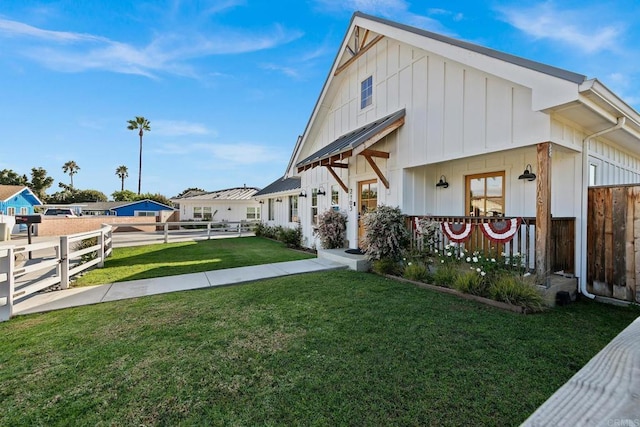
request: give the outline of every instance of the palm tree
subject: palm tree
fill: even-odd
[[[73,175],[77,173],[80,169],[80,168],[76,163],[76,162],[72,160],[65,163],[62,167],[64,173],[68,173],[70,177],[70,187],[74,188],[73,181]]]
[[[124,191],[124,181],[128,176],[128,169],[126,166],[122,165],[117,168],[115,173],[121,180],[121,191]]]
[[[150,131],[150,122],[145,118],[141,116],[136,116],[134,120],[128,120],[128,124],[127,129],[132,130],[139,130],[139,160],[139,168],[138,191],[138,196],[141,192],[141,181],[142,159],[142,143],[143,135],[144,131]]]

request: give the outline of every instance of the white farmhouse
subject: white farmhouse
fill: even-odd
[[[181,221],[205,221],[224,222],[257,221],[261,220],[261,213],[260,204],[254,197],[259,190],[258,188],[245,186],[241,187],[220,190],[212,192],[190,193],[182,197],[170,199],[178,207]]]
[[[319,246],[312,232],[319,213],[335,208],[348,214],[347,238],[351,248],[356,248],[361,238],[360,214],[379,205],[399,206],[407,216],[431,215],[456,221],[490,217],[528,218],[538,273],[548,274],[551,269],[551,221],[565,218],[572,241],[569,264],[585,287],[587,195],[588,185],[639,183],[640,179],[640,115],[596,79],[462,41],[360,13],[355,13],[306,127],[294,149],[285,176],[278,181],[300,179],[300,188],[288,190],[291,196],[298,194],[297,209],[306,247]],[[293,218],[279,215],[276,202],[275,214],[268,219],[288,226]],[[262,190],[260,198],[276,198]]]

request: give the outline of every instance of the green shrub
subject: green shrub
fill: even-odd
[[[435,285],[451,288],[454,284],[459,274],[459,270],[452,264],[443,263],[438,265],[433,275],[433,281]]]
[[[514,276],[510,274],[502,274],[493,281],[489,289],[489,294],[492,299],[523,307],[528,311],[535,312],[542,311],[545,307],[543,298],[539,291],[531,284],[526,282],[524,278],[518,276]]]
[[[277,227],[276,236],[277,240],[281,241],[287,246],[291,248],[300,248],[302,244],[302,233],[301,226],[299,225],[295,228]]]
[[[417,262],[413,261],[408,263],[404,268],[403,277],[410,280],[418,281],[422,281],[424,282],[429,281],[431,275],[430,274],[427,266],[421,262]]]
[[[97,237],[93,237],[91,238],[83,239],[77,243],[74,247],[74,251],[78,251],[97,245],[98,241]],[[98,257],[97,252],[93,251],[95,252],[90,252],[80,256],[80,263],[83,264],[88,262]]]
[[[483,276],[474,271],[470,271],[459,275],[454,281],[453,288],[461,292],[484,297],[489,297],[489,285]]]
[[[399,275],[402,269],[400,263],[396,260],[389,258],[385,258],[381,259],[372,261],[372,265],[371,267],[373,272],[380,274]]]
[[[405,224],[405,217],[401,212],[399,207],[394,208],[388,206],[380,205],[373,211],[364,214],[362,221],[365,229],[365,233],[362,240],[361,245],[365,252],[368,259],[372,261],[388,258],[397,261],[401,260],[403,252],[408,248],[410,241],[410,233]]]
[[[345,214],[333,210],[329,210],[318,216],[318,226],[314,229],[313,234],[319,236],[323,249],[330,249],[343,248],[345,241],[347,217]]]

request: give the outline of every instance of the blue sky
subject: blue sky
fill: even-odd
[[[293,146],[304,129],[354,11],[359,11],[443,34],[597,78],[638,111],[640,103],[640,4],[637,0],[591,1],[486,1],[332,0],[211,0],[59,1],[5,0],[0,1],[0,166],[29,176],[32,167],[43,167],[56,180],[49,193],[58,191],[58,182],[70,183],[61,166],[72,159],[82,168],[74,177],[75,188],[100,190],[108,196],[121,188],[115,169],[124,164],[130,171],[124,187],[137,192],[138,134],[125,128],[128,120],[141,115],[151,121],[151,131],[144,136],[142,191],[173,196],[187,188],[198,187],[210,191],[244,185],[264,187],[284,173]]]

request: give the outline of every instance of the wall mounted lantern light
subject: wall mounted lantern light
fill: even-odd
[[[436,187],[448,188],[449,184],[446,180],[446,177],[443,175],[442,174],[437,184],[436,183]]]
[[[532,169],[531,164],[527,164],[527,165],[523,173],[517,178],[519,179],[523,179],[525,180],[532,181],[536,179],[536,175],[532,172]]]
[[[317,195],[326,195],[326,193],[322,186],[320,186],[317,191]]]
[[[306,191],[304,190],[302,190],[299,195],[299,197],[307,197]]]
[[[280,198],[276,198],[275,202],[281,203],[282,201],[282,199]]]

